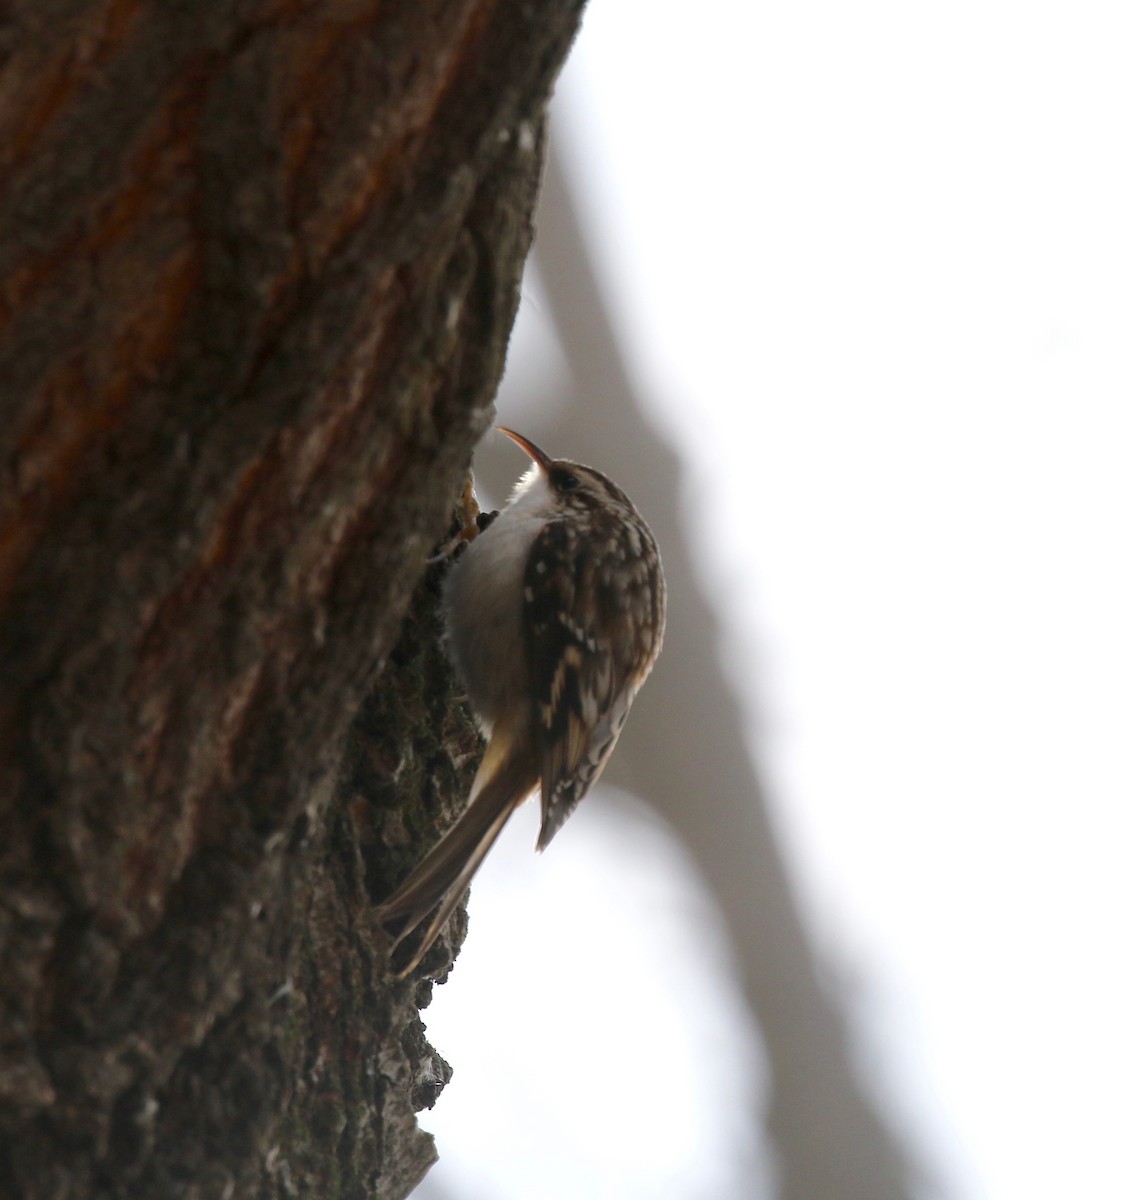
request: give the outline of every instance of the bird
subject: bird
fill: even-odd
[[[566,459],[552,458],[525,436],[498,425],[532,460],[503,510],[464,547],[448,568],[443,597],[447,650],[487,744],[462,815],[374,913],[384,927],[397,926],[389,957],[421,925],[424,933],[398,977],[411,975],[438,937],[515,808],[539,790],[542,818],[536,850],[543,851],[605,768],[638,692],[660,653],[665,631],[666,587],[659,549],[651,530],[624,492],[601,471]]]

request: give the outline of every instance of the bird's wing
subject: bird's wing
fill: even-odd
[[[525,613],[530,675],[541,761],[542,824],[537,849],[545,847],[601,773],[615,745],[633,698],[633,680],[616,658],[610,636],[612,590],[600,586],[587,542],[570,522],[558,521],[547,524],[532,544],[525,573]]]

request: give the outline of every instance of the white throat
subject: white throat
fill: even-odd
[[[535,462],[527,470],[512,490],[507,506],[503,513],[504,518],[509,517],[513,509],[518,509],[519,515],[540,516],[556,504],[546,474]]]

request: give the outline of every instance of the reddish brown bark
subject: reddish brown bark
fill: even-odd
[[[433,1156],[411,1108],[438,1092],[442,1067],[423,1044],[412,986],[387,983],[369,910],[386,844],[404,840],[400,814],[420,797],[430,815],[456,802],[473,736],[437,648],[436,579],[424,575],[498,380],[528,243],[548,89],[578,22],[577,0],[379,4],[369,0],[192,4],[145,0],[22,0],[0,15],[0,1032],[0,1196],[405,1196]]]

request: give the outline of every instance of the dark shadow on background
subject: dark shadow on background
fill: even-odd
[[[916,1170],[867,1097],[854,1072],[845,1019],[834,998],[821,988],[819,965],[801,921],[745,740],[746,719],[742,699],[732,692],[717,657],[718,622],[697,584],[687,547],[690,525],[704,514],[681,514],[681,462],[648,423],[625,367],[578,218],[568,180],[575,156],[566,155],[565,127],[558,123],[539,213],[535,254],[540,283],[567,359],[570,380],[541,380],[552,389],[538,424],[525,432],[553,451],[598,466],[623,484],[659,536],[670,587],[669,627],[662,659],[635,707],[612,764],[614,778],[663,812],[691,851],[726,917],[746,995],[759,1027],[772,1074],[768,1123],[786,1200],[908,1200]],[[491,479],[488,447],[480,446],[481,476]],[[552,414],[563,414],[563,427],[541,427]],[[716,436],[721,463],[729,461]]]

